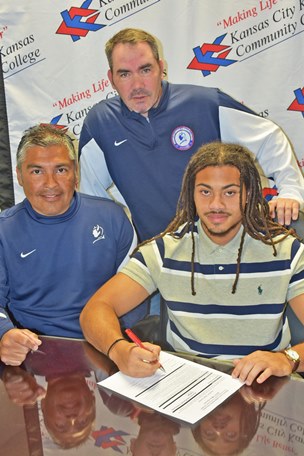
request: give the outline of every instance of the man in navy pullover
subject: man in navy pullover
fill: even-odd
[[[81,174],[80,190],[88,194],[111,197],[128,206],[140,241],[145,240],[163,231],[174,216],[184,171],[191,157],[202,144],[217,141],[236,143],[246,146],[254,153],[264,175],[273,179],[279,192],[278,198],[270,201],[271,217],[277,215],[279,222],[288,225],[298,218],[299,208],[304,199],[304,180],[286,136],[280,128],[269,120],[261,117],[244,105],[218,89],[184,84],[172,84],[162,80],[164,65],[160,58],[156,39],[145,31],[136,29],[123,29],[106,43],[106,53],[110,68],[108,72],[109,81],[120,95],[97,103],[89,112],[84,122],[79,142]]]
[[[38,334],[77,338],[83,337],[79,322],[79,315],[89,297],[104,283],[117,272],[120,267],[128,258],[128,254],[133,247],[134,231],[122,208],[112,201],[92,196],[76,193],[78,178],[77,156],[71,138],[63,131],[48,125],[39,125],[26,131],[18,147],[17,156],[17,178],[25,193],[26,200],[0,213],[0,357],[5,364],[17,365],[21,364],[29,351],[36,350],[41,343]]]

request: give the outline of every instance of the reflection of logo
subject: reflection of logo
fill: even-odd
[[[92,436],[95,440],[95,446],[105,449],[111,448],[116,451],[122,453],[118,446],[126,445],[126,441],[121,437],[129,435],[129,434],[123,431],[117,431],[111,428],[105,426],[101,426],[100,430],[93,431]]]
[[[98,224],[93,227],[92,234],[95,239],[93,242],[93,244],[98,241],[102,239],[105,239],[104,232],[103,228],[99,225]]]
[[[200,47],[198,46],[193,49],[195,56],[188,66],[188,69],[200,70],[202,72],[203,76],[207,76],[211,74],[211,72],[216,72],[220,66],[228,66],[238,61],[235,60],[230,60],[226,58],[232,49],[225,45],[221,45],[221,43],[227,34],[225,34],[216,38],[213,43],[205,43]],[[213,55],[217,52],[217,56]]]
[[[187,150],[191,148],[193,146],[194,142],[194,135],[192,131],[189,127],[183,126],[178,126],[180,127],[175,128],[171,136],[171,141],[174,147],[179,150]]]
[[[106,26],[105,25],[95,24],[95,22],[98,17],[100,13],[94,9],[88,9],[93,0],[85,0],[81,6],[82,7],[72,7],[68,10],[61,11],[61,14],[63,21],[55,33],[59,34],[70,35],[73,41],[77,41],[82,37],[86,37],[89,31],[96,31]],[[86,22],[81,20],[86,17]]]
[[[288,110],[301,112],[303,117],[304,117],[304,87],[301,89],[299,88],[295,90],[294,89],[295,99],[288,108]]]

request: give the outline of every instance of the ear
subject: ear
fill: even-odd
[[[161,72],[161,78],[164,79],[164,63],[162,59],[159,60],[159,65]]]
[[[17,179],[20,186],[23,187],[22,173],[21,172],[19,168],[17,166],[16,169]]]
[[[108,79],[109,79],[111,84],[114,89],[115,89],[115,85],[113,81],[113,74],[110,68],[107,73]]]
[[[79,184],[79,166],[78,162],[76,162],[75,167],[75,190],[78,190]]]

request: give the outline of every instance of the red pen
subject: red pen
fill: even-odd
[[[149,351],[143,344],[141,340],[137,337],[131,329],[126,329],[125,331],[128,336],[137,346],[146,350]],[[160,369],[164,372],[166,372],[163,366],[160,363]]]

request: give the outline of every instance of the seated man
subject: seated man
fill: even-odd
[[[5,364],[17,365],[21,364],[30,350],[36,350],[40,344],[38,334],[78,338],[83,337],[79,322],[79,315],[83,307],[92,294],[104,283],[115,274],[133,246],[134,231],[122,208],[110,200],[85,195],[75,192],[78,180],[77,156],[71,138],[63,131],[48,125],[39,125],[28,130],[24,135],[18,147],[17,156],[17,175],[19,183],[23,188],[27,199],[0,214],[0,357]]]
[[[95,293],[81,313],[80,321],[84,334],[88,341],[101,351],[109,355],[123,373],[133,376],[147,376],[153,374],[160,365],[158,361],[160,347],[146,342],[144,350],[124,339],[117,318],[136,306],[151,293],[159,289],[168,312],[166,338],[173,350],[211,358],[218,357],[234,360],[233,376],[238,377],[249,385],[256,379],[260,384],[272,375],[284,376],[296,371],[304,371],[304,342],[290,349],[290,332],[285,312],[287,304],[291,306],[302,322],[304,322],[304,247],[291,231],[271,220],[268,207],[262,195],[260,178],[249,151],[242,146],[215,142],[202,146],[189,162],[185,173],[176,216],[164,232],[149,241],[144,242],[123,270]]]

